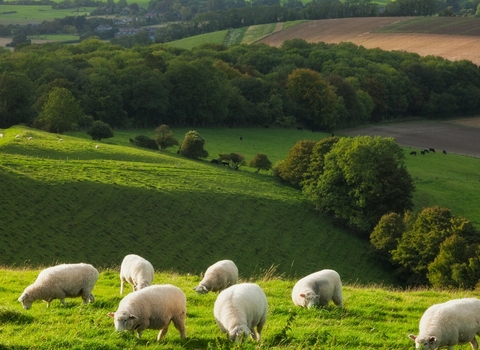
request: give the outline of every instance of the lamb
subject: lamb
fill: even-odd
[[[416,349],[438,349],[447,346],[449,350],[453,349],[454,345],[470,343],[472,349],[477,350],[479,347],[475,335],[480,335],[480,300],[475,298],[463,298],[448,301],[444,303],[432,305],[425,312],[421,318],[419,325],[419,335],[417,336],[410,334],[409,338],[415,341],[415,345]]]
[[[262,330],[267,318],[268,304],[266,296],[262,289],[257,284],[251,283],[242,283],[231,286],[219,293],[214,305],[214,316],[217,324],[222,332],[226,333],[229,339],[236,342],[240,340],[244,340],[251,335],[254,340],[260,340]]]
[[[136,330],[139,338],[141,338],[142,332],[146,329],[151,329],[160,330],[157,337],[157,341],[163,339],[167,333],[169,325],[172,320],[175,327],[180,333],[181,337],[185,340],[186,336],[185,320],[186,318],[186,296],[180,288],[169,284],[163,285],[155,285],[146,287],[138,291],[129,294],[121,300],[117,312],[107,314],[114,318],[115,329],[118,331],[128,330],[133,334]]]
[[[210,291],[215,292],[220,291],[238,282],[238,269],[234,262],[230,260],[221,260],[210,266],[206,271],[204,277],[200,283],[194,289],[200,294],[205,294]]]
[[[120,272],[120,294],[123,295],[125,281],[132,285],[134,291],[137,291],[141,289],[151,285],[154,278],[154,269],[151,263],[145,259],[139,256],[134,254],[129,255],[125,256],[122,262]]]
[[[342,298],[342,283],[339,275],[335,270],[325,269],[311,274],[299,280],[295,285],[292,291],[292,300],[295,305],[310,308],[316,306],[325,308],[332,299],[336,306],[342,307],[343,303]]]
[[[98,278],[98,271],[91,264],[78,263],[80,264],[63,264],[47,268],[40,272],[35,282],[26,288],[23,293],[17,300],[21,302],[24,309],[30,309],[33,302],[37,300],[43,300],[47,302],[47,309],[53,299],[60,299],[61,303],[65,306],[65,298],[69,298],[82,297],[84,303],[93,302],[95,299],[92,293],[95,284]]]

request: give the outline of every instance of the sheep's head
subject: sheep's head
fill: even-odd
[[[409,338],[415,341],[415,348],[417,349],[421,349],[425,350],[432,349],[432,350],[437,348],[437,340],[435,336],[425,336],[419,337],[412,334],[411,335],[410,333]]]
[[[308,291],[304,293],[299,294],[301,295],[299,296],[305,299],[305,304],[304,304],[307,308],[311,308],[316,306],[317,305],[319,301],[319,297],[318,295],[311,291]]]
[[[22,303],[22,307],[27,310],[31,309],[32,303],[36,300],[33,298],[28,294],[24,292],[18,299],[18,301]]]
[[[128,312],[126,311],[122,311],[120,312],[116,312],[114,313],[112,312],[108,314],[109,316],[114,318],[115,329],[118,331],[128,330],[129,331],[133,331],[136,327],[138,323],[138,317],[134,315],[132,315]]]
[[[205,286],[200,284],[201,285],[196,286],[194,289],[197,293],[202,294],[206,294],[210,291]]]
[[[251,330],[245,325],[240,325],[235,327],[230,331],[229,332],[229,339],[236,342],[242,342],[246,340],[251,334]]]

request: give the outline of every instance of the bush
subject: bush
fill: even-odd
[[[272,164],[265,154],[256,154],[249,164],[250,167],[257,168],[257,172],[261,171],[259,170],[264,170],[268,171],[272,168]]]
[[[91,136],[93,140],[97,140],[99,141],[104,138],[110,138],[114,136],[113,130],[112,130],[108,124],[98,120],[94,122],[93,123],[89,130],[88,128],[87,134]]]
[[[184,156],[191,159],[204,158],[208,157],[208,152],[204,148],[205,141],[200,135],[197,131],[190,131],[185,134],[185,137],[182,143],[179,153]]]
[[[158,146],[155,140],[151,139],[148,137],[144,135],[139,135],[134,138],[134,139],[130,141],[133,145],[140,147],[154,150],[158,150]]]

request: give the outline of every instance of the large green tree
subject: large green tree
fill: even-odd
[[[288,152],[286,159],[275,165],[274,173],[283,180],[288,182],[294,186],[299,187],[304,175],[308,168],[311,154],[316,142],[309,140],[299,140]]]
[[[404,164],[404,152],[396,143],[393,138],[363,136],[352,138],[341,138],[326,155],[324,161],[324,170],[319,180],[314,194],[311,198],[318,208],[363,234],[369,233],[384,214],[391,212],[402,213],[413,208],[412,195],[414,188],[413,181]]]
[[[26,75],[18,73],[5,71],[0,74],[0,128],[7,128],[15,124],[31,122],[34,85],[30,79]]]
[[[196,159],[199,158],[204,158],[208,157],[208,152],[204,148],[205,141],[197,131],[190,131],[186,133],[179,152],[182,155],[188,158]]]
[[[289,75],[287,84],[288,94],[298,107],[297,118],[301,120],[312,129],[325,129],[329,130],[334,129],[338,122],[337,107],[338,99],[333,89],[329,83],[323,79],[319,73],[310,69],[301,68],[294,71]]]
[[[53,88],[49,94],[35,123],[39,127],[50,132],[62,133],[73,129],[84,115],[84,113],[79,103],[68,89],[62,88]]]

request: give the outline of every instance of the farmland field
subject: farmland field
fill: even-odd
[[[94,8],[92,7],[81,7],[77,9],[64,9],[54,10],[51,6],[43,5],[0,5],[0,24],[6,25],[11,24],[17,24],[40,23],[46,20],[51,20],[55,18],[63,18],[67,16],[73,16],[89,14]]]
[[[390,51],[397,50],[417,53],[422,56],[431,55],[440,56],[450,60],[456,60],[467,59],[478,65],[480,61],[480,19],[441,18],[381,17],[379,18],[355,18],[309,21],[272,34],[258,42],[274,46],[279,46],[286,40],[297,38],[301,38],[309,42],[322,42],[331,43],[350,42],[368,48],[379,48]]]

